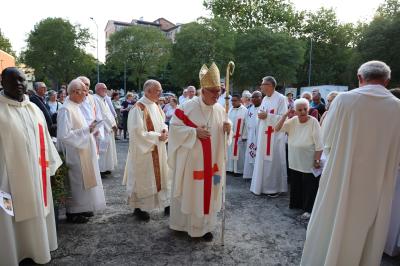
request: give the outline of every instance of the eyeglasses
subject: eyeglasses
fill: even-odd
[[[295,110],[299,112],[304,111],[308,111],[308,109],[306,108],[301,109],[300,107],[300,109],[297,109]]]

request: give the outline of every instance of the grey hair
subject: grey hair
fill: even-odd
[[[43,82],[34,82],[34,90],[37,91],[42,84],[46,84]]]
[[[332,96],[336,97],[339,93],[338,91],[332,91],[327,95],[327,99],[328,98]]]
[[[300,99],[296,99],[294,102],[294,109],[297,110],[297,106],[300,105],[306,105],[307,107],[307,111],[309,108],[309,103],[307,99],[301,98]]]
[[[196,92],[196,88],[193,86],[188,86],[186,89],[188,93],[189,91],[190,90],[194,90],[195,94]]]
[[[85,80],[89,85],[90,88],[91,81],[90,83],[90,79],[85,76],[80,76],[76,79],[80,79],[84,84]]]
[[[365,81],[376,80],[383,80],[385,81],[390,79],[391,77],[391,70],[389,66],[385,63],[381,61],[370,61],[361,65],[358,70],[357,74],[362,77]]]
[[[306,91],[301,94],[301,98],[302,98],[306,95],[309,95],[312,99],[312,94],[310,92]]]
[[[132,92],[128,92],[125,97],[126,98],[130,97],[134,97],[134,94]]]
[[[77,88],[81,87],[82,89],[85,88],[85,85],[80,78],[77,78],[73,80],[68,84],[67,91],[69,95],[73,93]]]
[[[143,86],[143,90],[144,92],[148,92],[152,87],[160,86],[161,88],[161,85],[159,81],[152,79],[150,79],[146,81]]]
[[[263,76],[262,83],[268,82],[272,83],[274,88],[276,87],[277,83],[275,78],[271,76],[265,76],[264,78]]]
[[[253,96],[254,95],[260,95],[258,96],[262,97],[262,93],[259,91],[258,90],[254,91],[251,95]]]
[[[99,87],[104,85],[106,88],[107,90],[107,86],[103,83],[97,83],[95,86],[95,91],[97,92],[99,88]]]
[[[252,94],[247,90],[244,90],[242,93],[242,97],[250,99]]]

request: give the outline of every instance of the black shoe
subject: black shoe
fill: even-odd
[[[171,215],[170,214],[170,206],[166,206],[168,207],[165,207],[164,211],[164,215],[167,216]]]
[[[211,232],[209,232],[205,234],[202,238],[207,242],[211,242],[213,240],[213,236]]]
[[[233,173],[233,176],[236,177],[242,176],[244,174],[237,173]]]
[[[66,214],[67,218],[67,222],[69,223],[80,224],[87,223],[89,220],[89,218],[82,216],[84,215],[78,214],[72,214],[68,213]]]
[[[139,208],[135,208],[134,213],[134,214],[139,220],[144,221],[148,221],[150,220],[150,216],[148,212],[143,211]]]
[[[81,212],[83,213],[78,213],[81,215],[85,217],[93,217],[94,215],[94,213],[92,212]]]
[[[107,170],[109,171],[105,171],[104,174],[109,175],[111,174],[111,171]]]
[[[267,194],[268,197],[273,198],[279,197],[280,193],[273,193],[271,194]]]

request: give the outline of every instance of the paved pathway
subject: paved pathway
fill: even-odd
[[[220,223],[214,232],[214,241],[208,243],[198,240],[193,241],[184,233],[173,232],[168,227],[168,219],[164,217],[162,211],[155,211],[151,213],[151,219],[148,223],[137,221],[132,215],[132,210],[126,205],[125,189],[121,184],[128,146],[128,143],[119,141],[117,144],[119,164],[119,170],[115,172],[113,176],[103,179],[107,203],[107,208],[105,212],[94,217],[88,224],[78,225],[60,223],[58,234],[59,238],[59,249],[52,253],[52,260],[50,265],[206,265],[299,265],[306,230],[306,226],[296,219],[299,212],[288,209],[288,200],[287,196],[272,199],[265,196],[256,196],[250,193],[249,189],[250,183],[239,177],[228,177],[225,246],[220,246]],[[394,259],[385,256],[382,265],[387,266],[400,265],[400,258]]]

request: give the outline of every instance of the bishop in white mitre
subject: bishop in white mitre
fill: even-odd
[[[274,126],[287,111],[286,97],[275,91],[276,81],[272,76],[263,77],[261,88],[265,95],[260,106],[259,115],[258,113],[259,123],[256,157],[250,191],[257,195],[262,194],[266,194],[272,197],[278,196],[282,192],[287,192],[287,171],[286,166],[285,133],[281,132],[274,132]]]
[[[322,126],[322,134],[324,149],[327,154],[328,158],[321,176],[318,191],[307,230],[301,263],[303,266],[348,265],[376,266],[380,264],[386,240],[390,219],[392,199],[395,191],[396,175],[400,160],[400,119],[382,119],[400,113],[400,100],[396,99],[385,87],[389,82],[391,69],[384,63],[379,61],[370,61],[360,67],[357,74],[359,81],[360,87],[351,91],[339,94],[332,103]]]
[[[171,170],[170,175],[174,180],[172,190],[171,206],[170,229],[187,232],[192,237],[203,237],[207,241],[211,241],[213,237],[212,232],[215,226],[218,213],[221,209],[222,196],[222,188],[225,184],[225,154],[227,147],[225,141],[224,133],[229,133],[227,139],[231,138],[231,123],[227,122],[227,118],[223,107],[217,103],[220,91],[220,77],[218,67],[213,63],[209,69],[204,64],[200,72],[200,82],[202,90],[201,96],[180,106],[176,111],[170,123],[170,131],[168,164]]]
[[[258,114],[262,100],[262,95],[260,91],[254,91],[251,97],[252,105],[248,109],[245,119],[245,123],[247,130],[247,137],[246,146],[244,167],[243,178],[246,179],[251,179],[253,175],[253,171],[255,162],[257,147],[258,123],[259,123]]]
[[[164,208],[164,214],[168,216],[169,212],[171,183],[168,174],[167,156],[166,143],[168,139],[168,129],[165,123],[165,115],[158,104],[162,89],[161,85],[158,81],[149,79],[143,85],[144,95],[135,105],[130,111],[128,118],[129,146],[123,183],[127,187],[128,204],[135,209],[134,213],[138,219],[146,221],[150,219],[148,211],[156,209]]]
[[[41,111],[35,104],[31,103],[26,95],[26,79],[24,74],[16,68],[11,67],[3,70],[1,77],[1,83],[4,89],[0,94],[0,123],[2,130],[0,130],[0,199],[3,203],[3,192],[11,195],[14,212],[14,216],[9,215],[0,206],[0,265],[18,265],[24,258],[31,258],[35,263],[42,264],[48,263],[51,259],[50,252],[57,249],[57,239],[50,178],[62,163],[48,132],[46,121]]]
[[[231,100],[232,104],[232,107],[229,111],[228,115],[229,119],[233,124],[233,138],[232,142],[229,146],[227,156],[227,171],[232,172],[235,174],[243,174],[243,170],[244,164],[246,147],[247,131],[245,120],[248,110],[241,102],[241,97],[238,95],[233,95]]]
[[[99,158],[99,168],[101,173],[105,173],[113,171],[118,165],[116,148],[115,139],[115,132],[117,129],[116,120],[109,107],[106,100],[107,94],[107,86],[103,83],[98,83],[95,87],[96,94],[93,96],[96,104],[96,109],[100,116],[103,123],[100,129],[101,133],[97,140],[98,144]]]
[[[69,184],[71,196],[66,202],[67,221],[75,223],[83,223],[88,221],[87,217],[91,217],[95,211],[100,211],[105,209],[105,199],[98,163],[97,149],[95,141],[94,134],[98,134],[94,123],[88,125],[85,118],[82,113],[80,106],[85,98],[85,86],[80,79],[75,79],[69,83],[67,90],[69,97],[58,111],[57,122],[57,137],[60,147],[65,155],[66,163],[68,167]]]

